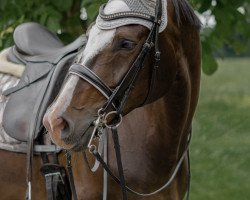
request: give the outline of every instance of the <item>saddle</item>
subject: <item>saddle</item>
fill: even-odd
[[[36,23],[25,23],[17,27],[14,32],[14,40],[15,44],[11,49],[7,58],[9,61],[25,65],[25,69],[19,82],[16,86],[9,89],[3,92],[3,95],[8,96],[9,98],[4,111],[3,118],[3,125],[4,129],[11,137],[24,142],[28,141],[29,136],[32,132],[34,140],[43,131],[42,119],[46,110],[58,93],[62,85],[68,70],[77,54],[80,49],[84,48],[86,41],[85,35],[82,35],[69,45],[65,46],[63,44],[57,36],[41,25]]]

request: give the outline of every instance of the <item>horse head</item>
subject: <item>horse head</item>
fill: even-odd
[[[47,111],[44,117],[44,124],[49,132],[54,143],[66,149],[81,150],[86,147],[88,139],[93,129],[93,122],[97,119],[98,110],[107,103],[108,95],[98,89],[86,79],[80,77],[74,73],[69,73],[59,94]],[[93,72],[111,91],[115,91],[133,65],[140,55],[150,34],[150,28],[140,23],[126,24],[112,28],[99,28],[98,21],[88,30],[87,34],[88,40],[85,48],[78,57],[77,63]],[[177,24],[173,21],[174,11],[174,7],[168,7],[168,23],[167,28],[163,30],[159,36],[159,49],[161,52],[161,60],[155,71],[155,52],[151,49],[146,57],[143,59],[142,68],[138,74],[124,106],[122,110],[123,115],[130,113],[133,110],[147,103],[153,102],[165,95],[176,79],[178,72],[177,60],[181,53],[181,43],[180,38],[181,30],[177,28]],[[118,13],[126,12],[131,10],[125,1],[118,0],[109,2],[103,10],[106,15],[110,15]],[[114,110],[115,101],[106,109],[109,111]],[[153,46],[155,44],[148,44]]]

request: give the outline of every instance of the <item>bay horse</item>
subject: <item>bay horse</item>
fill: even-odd
[[[167,0],[168,26],[159,36],[159,48],[161,52],[161,59],[158,69],[152,94],[149,103],[141,107],[147,95],[151,79],[151,72],[155,54],[151,53],[146,59],[141,72],[130,95],[123,111],[123,119],[119,129],[119,137],[126,184],[140,192],[150,192],[162,186],[168,180],[186,148],[192,120],[198,100],[200,80],[201,52],[199,33],[200,23],[186,0]],[[84,159],[81,151],[85,141],[83,136],[88,134],[87,127],[96,119],[98,111],[106,101],[106,97],[90,84],[74,74],[69,74],[58,96],[48,110],[44,117],[44,124],[48,131],[53,142],[65,149],[69,149],[73,155],[72,163],[78,199],[87,200],[102,199],[102,171],[100,167],[95,174],[90,171],[89,166],[94,160],[91,154],[86,152],[88,161]],[[116,88],[140,52],[149,34],[149,29],[141,25],[131,24],[108,30],[101,30],[95,24],[89,29],[87,47],[78,57],[77,62],[86,66],[97,75],[112,89]],[[0,191],[1,199],[7,200],[24,199],[26,187],[25,181],[26,159],[25,155],[1,150],[0,169]],[[148,197],[141,197],[128,193],[128,199],[161,199],[178,200],[183,199],[188,187],[188,160],[186,156],[177,174],[169,187],[154,196]],[[35,157],[33,163],[33,199],[46,199],[46,195],[43,177],[38,172],[41,166],[41,161],[39,157]],[[108,140],[108,163],[112,171],[116,174],[117,170],[114,150],[110,134]],[[121,199],[121,193],[117,184],[109,178],[108,183],[108,199]],[[123,12],[124,5],[118,0],[116,6],[111,8],[110,12]],[[65,165],[65,156],[62,152],[59,159],[61,163]]]
[[[140,57],[151,32],[144,26],[136,24],[128,24],[106,30],[102,29],[96,24],[91,27],[88,34],[88,41],[85,49],[79,56],[77,63],[71,70],[57,98],[49,108],[44,118],[44,124],[48,131],[53,142],[65,149],[72,150],[75,157],[75,164],[73,164],[75,172],[77,192],[81,199],[100,199],[102,195],[102,170],[94,174],[88,169],[87,161],[82,161],[82,155],[74,152],[85,150],[93,129],[95,121],[103,109],[108,112],[118,114],[112,110],[117,100],[120,107],[124,100],[126,103],[122,110],[123,120],[119,128],[119,133],[121,153],[124,170],[126,185],[130,186],[140,192],[150,192],[162,186],[170,177],[186,149],[192,120],[198,99],[200,78],[201,55],[199,35],[199,21],[190,7],[185,0],[173,0],[168,2],[168,26],[159,36],[159,47],[161,54],[161,60],[156,72],[152,69],[154,65],[154,55],[151,51],[143,62],[143,66],[136,80],[130,89],[131,83],[126,86],[127,76],[134,76],[129,72],[136,64]],[[188,161],[187,156],[179,169],[178,173],[169,187],[153,196],[147,197],[141,197],[128,193],[128,199],[183,199],[188,187]],[[121,15],[125,19],[126,5],[123,1],[112,1],[100,10],[100,14],[107,13],[106,19],[117,19]],[[113,144],[108,144],[108,164],[111,170],[117,175],[116,158]],[[108,199],[121,199],[121,194],[118,185],[110,179],[109,182]],[[154,85],[152,89],[152,73],[156,73]],[[151,93],[150,100],[144,105],[149,93]],[[127,90],[122,90],[124,81]],[[116,97],[121,89],[120,95],[124,98]],[[111,143],[111,135],[109,134],[109,143]]]

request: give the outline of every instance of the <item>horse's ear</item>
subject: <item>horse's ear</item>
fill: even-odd
[[[91,29],[95,24],[95,22],[92,22],[89,26],[86,32],[86,36],[88,36]]]

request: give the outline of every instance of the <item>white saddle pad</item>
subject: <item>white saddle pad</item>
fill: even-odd
[[[0,73],[3,73],[18,77],[22,77],[21,76],[25,68],[25,66],[18,64],[12,63],[7,60],[7,56],[8,52],[10,49],[9,47],[8,49],[6,49],[1,52],[0,53]]]

